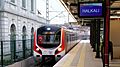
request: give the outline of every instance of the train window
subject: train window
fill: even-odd
[[[60,35],[55,35],[51,34],[53,35],[41,35],[41,38],[39,35],[38,40],[38,44],[40,47],[47,48],[53,48],[59,46],[60,42]]]
[[[69,36],[67,34],[67,42],[69,42]]]
[[[52,27],[51,26],[44,26],[37,29],[37,43],[39,46],[43,48],[55,48],[58,47],[60,45],[60,40],[61,40],[60,37],[61,37],[61,28],[58,27],[53,27],[53,26]],[[42,38],[41,37],[42,37]],[[42,40],[41,39],[42,39]]]
[[[38,44],[41,44],[43,39],[43,36],[40,36],[39,34],[38,39]]]
[[[42,35],[44,40],[43,41],[47,43],[55,43],[60,41],[60,35]]]

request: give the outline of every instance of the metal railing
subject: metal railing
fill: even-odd
[[[20,61],[29,57],[33,55],[33,50],[32,52],[33,44],[33,39],[28,39],[24,40],[12,40],[0,41],[0,67],[3,67],[14,63],[18,61]]]

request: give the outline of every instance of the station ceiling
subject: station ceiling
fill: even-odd
[[[112,0],[111,3],[111,7],[110,5],[111,10],[110,13],[111,11],[111,16],[120,16],[120,0]]]
[[[81,21],[81,20],[78,16],[78,2],[79,2],[83,1],[81,2],[87,1],[85,2],[89,1],[93,1],[94,2],[99,0],[63,0],[63,1],[69,9],[71,13],[72,13],[76,20],[77,18],[77,21]],[[120,16],[120,0],[110,0],[110,16]]]

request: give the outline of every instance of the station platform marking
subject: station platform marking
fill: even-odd
[[[69,58],[68,58],[64,64],[64,67],[68,67],[71,66],[71,65],[74,61],[74,59],[78,53],[80,49],[80,47],[81,49],[83,45],[80,45],[80,43],[76,45],[76,47],[71,50],[68,54],[70,54]],[[79,59],[78,57],[77,59]]]
[[[80,43],[78,44],[67,54],[58,62],[60,63],[56,63],[55,66],[52,67],[78,67],[76,66],[81,67],[81,65],[84,66],[85,55],[86,49],[85,50],[86,44],[82,44]],[[84,61],[79,61],[82,60]],[[77,55],[77,59],[76,57]],[[81,55],[82,55],[82,56],[81,57]],[[75,60],[77,61],[74,61]],[[75,64],[74,65],[74,63],[75,63]]]
[[[60,62],[55,64],[57,65],[52,67],[62,67],[63,67],[64,64],[64,67],[68,67],[69,67],[73,60],[78,51],[81,46],[80,47],[80,43],[79,43],[69,52],[59,61],[57,62]],[[58,66],[58,65],[59,65],[60,66]]]
[[[66,58],[63,57],[60,61],[61,62],[57,61],[59,62],[57,63],[52,67],[102,67],[103,63],[102,65],[102,60],[100,59],[96,59],[95,57],[95,53],[93,53],[91,48],[90,45],[89,40],[83,40],[78,44],[66,55],[65,56]],[[63,62],[63,64],[60,63]],[[63,61],[64,59],[64,63]],[[73,52],[75,53],[72,53]]]
[[[84,45],[81,51],[80,55],[80,59],[78,63],[77,67],[84,67],[85,60],[86,48],[86,44],[82,44]]]

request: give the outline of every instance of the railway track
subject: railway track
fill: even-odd
[[[35,65],[35,67],[53,67],[56,63],[56,61],[52,58],[48,58],[43,61]]]

